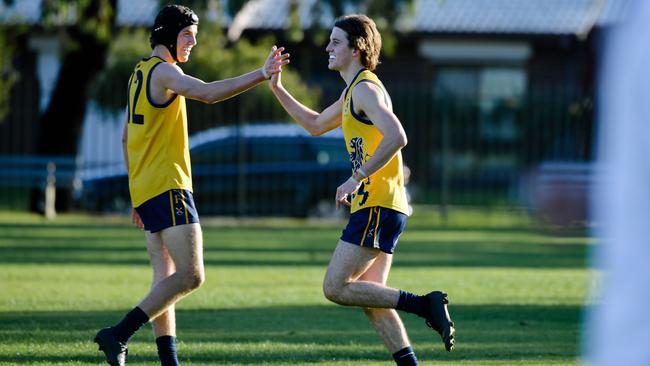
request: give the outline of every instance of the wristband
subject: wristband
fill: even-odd
[[[356,178],[355,180],[354,176],[350,176],[349,181],[350,179],[358,185],[360,183]]]
[[[368,173],[367,175],[361,168],[359,168],[355,171],[363,178],[367,178],[368,177]]]
[[[262,66],[261,71],[262,73],[264,78],[268,80],[269,78],[270,80],[270,73],[269,75],[264,66],[263,68]]]

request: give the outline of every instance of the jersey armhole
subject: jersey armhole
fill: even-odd
[[[353,97],[350,93],[350,111],[353,117],[363,123],[367,125],[373,125],[373,123],[368,117],[358,115],[355,111],[353,105]],[[382,91],[384,95],[384,99],[388,106],[392,107],[392,103],[389,98],[385,89],[382,85],[372,80],[367,79],[363,79],[358,82],[355,86],[363,82],[368,82],[377,85]]]
[[[151,87],[150,82],[151,84],[152,75],[155,68],[160,65],[163,61],[159,62],[158,62],[150,69],[147,77],[146,94],[148,102],[154,107],[159,108],[164,108],[168,106],[177,98],[178,94],[174,93],[172,97],[167,101],[163,103],[155,103],[152,98],[150,93]]]

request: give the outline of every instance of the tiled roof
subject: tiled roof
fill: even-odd
[[[118,0],[117,11],[117,23],[122,25],[126,24],[131,25],[147,25],[152,23],[158,9],[159,4],[157,0],[134,1],[132,0]],[[14,0],[11,5],[6,5],[4,1],[0,1],[0,23],[13,24],[38,24],[41,20],[41,11],[43,0]],[[73,17],[70,21],[75,21]]]
[[[620,18],[623,10],[630,0],[414,0],[414,12],[402,15],[395,26],[398,30],[428,33],[482,33],[505,34],[583,34],[595,26],[607,24]],[[237,16],[231,26],[230,33],[231,38],[235,38],[245,29],[285,29],[288,24],[290,0],[250,0]],[[326,27],[332,26],[333,18],[332,11],[327,5],[315,0],[301,0],[299,4],[299,12],[303,27],[309,27],[314,20],[312,6],[318,2],[321,8],[316,11],[317,21]],[[349,8],[345,12],[355,12],[359,9]]]
[[[615,3],[624,4],[626,0],[472,0],[416,0],[416,9],[414,17],[400,20],[400,25],[404,30],[409,28],[421,32],[469,33],[532,34],[579,34],[595,25],[599,24],[601,17],[612,15],[612,10],[617,10],[607,3]]]
[[[401,17],[396,25],[396,29],[432,33],[561,34],[578,34],[590,29],[594,25],[605,25],[619,19],[625,7],[631,0],[414,0],[414,12]],[[230,25],[230,36],[236,39],[244,29],[286,29],[290,22],[289,17],[291,0],[249,0],[234,20],[224,16],[225,24]],[[132,25],[147,26],[152,23],[159,6],[158,0],[118,0],[117,23],[121,25]],[[40,21],[40,11],[43,0],[17,0],[10,7],[0,0],[0,22],[36,24]],[[315,0],[300,0],[297,5],[302,27],[309,28],[315,21],[328,28],[333,20],[333,13],[326,2]],[[359,11],[348,5],[346,12]],[[227,1],[221,0],[224,7]]]
[[[150,26],[153,22],[160,6],[158,0],[117,0],[117,16],[116,21],[118,25]],[[11,6],[6,5],[4,1],[0,0],[0,23],[11,24],[38,24],[41,20],[41,11],[43,0],[14,0]],[[74,15],[69,18],[70,23],[74,21]],[[220,0],[222,5],[225,6],[226,0]],[[228,25],[229,19],[226,23]]]
[[[583,24],[594,0],[450,0],[418,0],[414,29],[423,32],[517,33],[575,33]]]

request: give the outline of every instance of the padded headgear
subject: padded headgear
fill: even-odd
[[[178,5],[168,5],[161,9],[156,18],[151,30],[150,42],[152,49],[159,44],[167,47],[174,60],[178,62],[176,50],[178,33],[184,28],[191,25],[199,25],[199,18],[192,10],[184,6]]]

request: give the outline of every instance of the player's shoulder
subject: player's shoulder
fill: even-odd
[[[374,98],[379,97],[383,95],[383,91],[380,85],[373,81],[368,79],[366,79],[359,82],[353,87],[352,92],[352,96],[355,100],[359,98]]]
[[[152,84],[155,88],[159,86],[169,90],[171,88],[169,87],[175,83],[185,75],[180,67],[175,64],[163,61],[158,63],[154,69],[152,69],[151,78]]]
[[[181,68],[175,64],[163,61],[162,61],[157,64],[156,65],[154,70],[152,71],[155,73],[161,74],[167,76],[171,76],[184,75],[184,74]]]

